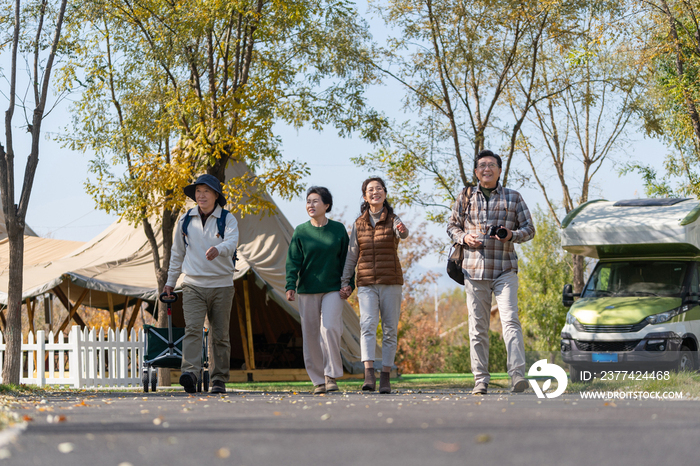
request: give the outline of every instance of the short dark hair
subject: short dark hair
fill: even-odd
[[[333,203],[333,199],[331,194],[327,188],[323,187],[315,186],[311,186],[307,191],[306,198],[308,199],[309,195],[314,194],[318,194],[321,198],[322,202],[328,206],[326,213],[331,212],[332,207]]]
[[[499,169],[502,168],[502,160],[500,156],[494,153],[490,150],[484,149],[477,154],[474,160],[474,169],[476,170],[480,159],[486,157],[492,157],[496,159]]]

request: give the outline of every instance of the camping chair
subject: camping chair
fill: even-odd
[[[184,340],[185,328],[172,328],[172,315],[171,304],[178,300],[177,295],[172,295],[172,299],[166,297],[170,296],[164,293],[158,299],[167,304],[168,328],[159,328],[149,325],[144,325],[144,355],[142,381],[144,392],[149,392],[149,381],[151,390],[155,392],[157,388],[157,372],[154,368],[163,368],[180,369],[182,359],[182,341]],[[202,368],[198,377],[197,388],[198,392],[209,390],[208,352],[208,329],[204,327],[202,341]]]

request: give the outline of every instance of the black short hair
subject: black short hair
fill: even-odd
[[[318,194],[321,198],[322,202],[328,206],[326,213],[331,212],[333,201],[332,195],[328,189],[324,187],[315,186],[311,186],[307,191],[306,197],[308,198],[310,194]]]
[[[502,168],[502,160],[500,156],[494,153],[490,150],[484,149],[477,154],[474,160],[474,169],[476,170],[480,159],[486,157],[492,157],[496,159],[499,169]]]

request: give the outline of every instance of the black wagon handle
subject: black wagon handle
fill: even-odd
[[[177,301],[179,297],[175,294],[170,295],[164,292],[165,293],[160,294],[159,299],[161,302],[166,303],[173,303]],[[170,298],[167,297],[171,296],[170,297]]]

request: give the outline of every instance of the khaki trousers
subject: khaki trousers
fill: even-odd
[[[492,294],[495,295],[503,330],[503,337],[506,345],[508,374],[512,377],[517,374],[523,376],[525,366],[525,358],[524,343],[521,326],[518,316],[517,298],[518,284],[518,278],[516,272],[505,272],[494,280],[473,280],[465,278],[466,301],[469,313],[468,319],[469,325],[471,367],[475,383],[491,381],[488,369],[489,357],[489,338],[488,333],[492,300]]]
[[[206,288],[183,284],[183,310],[186,327],[183,343],[183,356],[181,366],[181,372],[192,372],[199,379],[202,366],[202,332],[205,322],[205,316],[209,321],[209,338],[213,356],[210,372],[212,382],[217,380],[225,382],[229,381],[230,351],[229,324],[234,290],[233,286],[213,288]]]
[[[325,384],[325,376],[340,378],[343,374],[343,369],[340,351],[340,344],[343,328],[342,312],[343,308],[343,301],[338,291],[313,294],[297,294],[303,336],[303,350],[305,367],[313,385]]]

